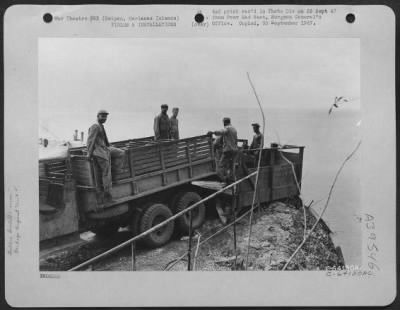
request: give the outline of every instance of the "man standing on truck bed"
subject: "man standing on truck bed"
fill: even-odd
[[[170,121],[170,133],[171,139],[178,140],[179,140],[179,125],[177,117],[179,112],[179,108],[175,107],[172,110],[173,115],[171,116]]]
[[[264,144],[264,140],[263,135],[260,131],[260,125],[257,123],[252,123],[254,134],[252,142],[250,146],[250,149],[251,153],[257,157],[260,151],[259,152],[260,147],[262,148]]]
[[[123,150],[110,146],[103,124],[106,122],[109,113],[105,110],[100,110],[97,115],[97,122],[89,128],[87,143],[87,159],[92,159],[93,158],[100,168],[102,174],[102,178],[104,190],[104,197],[106,202],[111,201],[112,199],[111,190],[112,186],[111,167],[111,158],[116,158],[117,168],[121,168],[125,152]]]
[[[219,170],[218,175],[226,181],[231,181],[233,174],[233,170],[238,150],[237,143],[237,132],[235,128],[231,125],[231,121],[229,117],[224,117],[223,120],[224,127],[222,130],[211,132],[213,131],[207,133],[210,135],[214,134],[222,137],[222,155],[219,164]],[[221,168],[223,169],[223,173],[221,173]]]
[[[170,128],[171,130],[170,124],[170,120],[167,114],[168,109],[168,105],[166,104],[162,104],[161,107],[161,113],[155,117],[154,122],[154,139],[157,140],[165,139],[169,139],[171,138],[170,133]]]

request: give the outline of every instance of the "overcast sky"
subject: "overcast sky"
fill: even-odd
[[[232,39],[228,38],[168,38],[164,39],[130,38],[42,38],[39,42],[39,121],[46,122],[51,118],[52,123],[75,110],[93,120],[98,109],[109,109],[111,113],[130,113],[138,111],[154,114],[158,113],[160,104],[166,103],[171,106],[177,106],[186,111],[201,109],[208,110],[218,107],[227,110],[238,107],[257,108],[255,98],[247,79],[246,72],[250,73],[264,108],[303,108],[328,110],[335,96],[345,96],[354,100],[348,103],[346,109],[358,109],[360,92],[359,40],[338,38],[327,39],[247,38]]]

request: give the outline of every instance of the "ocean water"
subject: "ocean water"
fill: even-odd
[[[346,157],[352,152],[360,139],[360,110],[337,109],[329,116],[327,109],[316,109],[312,110],[304,108],[292,109],[273,109],[264,109],[266,121],[265,132],[265,145],[272,142],[305,146],[302,187],[302,198],[307,205],[314,199],[313,209],[319,214],[325,204],[336,173]],[[361,225],[357,219],[363,210],[360,205],[359,172],[360,166],[359,162],[362,146],[346,164],[339,177],[335,186],[326,212],[323,218],[333,232],[334,242],[342,248],[346,264],[361,264]],[[256,108],[220,109],[216,107],[212,109],[203,109],[200,107],[187,111],[182,108],[178,117],[180,124],[180,133],[182,138],[203,134],[210,130],[222,129],[222,118],[228,116],[232,119],[232,123],[238,131],[239,138],[251,140],[253,134],[250,123],[257,122],[262,123],[261,112]],[[135,138],[153,135],[153,120],[156,113],[144,112],[112,112],[105,126],[110,141]],[[51,135],[58,139],[70,140],[76,128],[79,132],[84,131],[86,140],[88,127],[95,121],[94,117],[84,113],[75,113],[71,111],[62,111],[49,115],[42,113],[39,117],[41,128],[38,135]]]

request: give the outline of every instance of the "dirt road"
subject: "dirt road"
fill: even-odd
[[[252,232],[249,251],[248,270],[280,270],[303,239],[304,229],[303,209],[297,209],[292,205],[279,202],[275,202],[264,208],[259,212],[255,212],[253,218]],[[202,241],[219,230],[224,226],[215,218],[207,221],[192,240],[192,247],[191,261],[192,269],[197,271],[236,270],[243,270],[245,265],[248,245],[249,217],[247,216],[236,225],[237,242],[235,256],[233,230],[233,226],[228,228],[224,231],[199,247],[196,256],[196,251],[198,240]],[[324,269],[328,266],[340,266],[344,264],[333,244],[326,226],[320,223],[302,248],[288,266],[287,270],[313,270]],[[136,270],[143,271],[160,271],[170,267],[170,271],[187,270],[187,258],[175,263],[177,259],[188,251],[188,237],[177,238],[161,248],[151,250],[139,248],[136,254]],[[67,250],[51,254],[41,259],[41,270],[66,270],[113,246],[129,238],[129,232],[120,232],[118,236],[105,240],[99,240],[95,238],[91,241]],[[128,271],[132,270],[132,261],[130,247],[92,266],[93,270]],[[307,211],[307,230],[315,223],[315,218]]]

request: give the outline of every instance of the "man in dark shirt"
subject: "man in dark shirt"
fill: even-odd
[[[161,113],[155,117],[154,122],[154,139],[157,140],[167,139],[171,139],[170,132],[171,131],[170,120],[167,114],[168,109],[168,105],[167,104],[163,104],[162,106],[161,104]]]
[[[264,143],[264,139],[262,134],[260,131],[260,125],[257,123],[252,123],[254,134],[252,142],[250,146],[250,152],[257,157],[260,152],[260,147],[263,148]]]
[[[179,140],[179,122],[177,118],[179,112],[179,108],[175,107],[172,110],[173,115],[171,116],[170,121],[170,133],[171,139],[178,140]]]
[[[115,158],[117,168],[121,168],[123,164],[123,158],[125,154],[123,150],[110,146],[103,124],[106,122],[109,113],[104,110],[100,110],[97,115],[97,122],[89,128],[87,143],[87,159],[94,159],[98,165],[102,173],[102,178],[104,190],[104,197],[107,202],[112,200],[111,190],[112,186],[111,167],[111,158]]]
[[[237,143],[237,132],[235,128],[231,124],[230,118],[226,117],[223,119],[224,129],[207,133],[213,135],[214,134],[222,137],[222,155],[220,159],[219,166],[219,174],[222,179],[226,181],[231,181],[233,176],[233,170],[238,150]],[[222,167],[223,171],[220,171]]]

